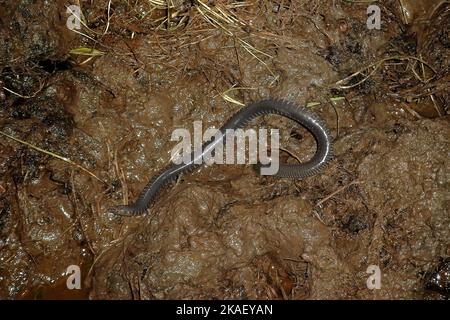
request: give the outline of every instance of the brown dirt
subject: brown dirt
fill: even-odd
[[[366,26],[366,5],[344,1],[209,1],[210,8],[222,7],[241,20],[242,24],[220,22],[227,31],[206,21],[198,1],[178,3],[175,8],[152,10],[152,1],[137,1],[133,7],[124,1],[113,2],[108,26],[108,1],[80,1],[88,29],[81,30],[97,42],[66,29],[66,1],[0,1],[0,107],[0,131],[80,164],[96,175],[103,183],[75,166],[0,134],[0,299],[172,299],[211,298],[224,299],[440,299],[449,298],[448,260],[450,253],[450,193],[449,58],[450,6],[442,1],[388,1],[382,6],[382,30],[369,30]],[[323,118],[334,135],[334,159],[322,174],[300,181],[257,176],[249,165],[213,165],[183,176],[162,193],[147,215],[129,218],[108,215],[106,208],[133,200],[151,176],[168,164],[173,146],[170,136],[175,128],[193,129],[193,122],[201,119],[204,127],[220,127],[240,106],[224,99],[224,93],[243,103],[269,97],[285,98],[310,107]],[[303,160],[314,152],[314,141],[306,131],[281,118],[269,116],[256,121],[253,125],[280,128],[282,146]],[[65,271],[69,265],[81,265],[84,290],[67,290]],[[368,265],[379,265],[382,275],[381,290],[369,290],[366,285]],[[68,54],[71,49],[79,47],[95,48],[106,54],[95,57]],[[439,271],[445,283],[437,288],[430,283]],[[170,22],[159,21],[170,13]]]

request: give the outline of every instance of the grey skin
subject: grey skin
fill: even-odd
[[[190,162],[170,166],[152,178],[139,195],[137,201],[128,205],[121,205],[109,209],[109,212],[119,215],[131,216],[140,215],[146,212],[155,199],[159,191],[166,185],[177,178],[181,173],[192,171],[202,165],[194,163],[197,158],[212,150],[216,144],[221,143],[226,141],[226,130],[242,128],[253,119],[261,115],[274,114],[280,115],[295,121],[304,127],[314,136],[317,145],[316,152],[310,160],[300,164],[279,164],[279,171],[274,176],[284,178],[302,179],[319,173],[329,161],[332,155],[330,134],[320,119],[306,108],[299,107],[292,103],[284,100],[277,100],[269,99],[252,103],[240,110],[220,128],[220,137],[207,142],[202,147],[202,152],[192,153]]]

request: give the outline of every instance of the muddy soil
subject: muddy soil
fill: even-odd
[[[344,1],[175,1],[156,6],[152,1],[12,1],[0,0],[0,299],[434,299],[447,299],[450,295],[450,122],[449,110],[450,58],[450,5],[443,1],[385,1],[380,5],[381,29],[368,27],[367,4]],[[183,176],[163,190],[149,211],[143,216],[121,217],[109,213],[108,208],[133,201],[151,177],[169,164],[176,141],[171,141],[172,132],[179,127],[194,131],[194,121],[201,121],[204,128],[219,127],[243,105],[267,97],[282,98],[307,106],[322,118],[333,135],[334,158],[324,171],[301,181],[259,176],[250,165],[209,165]],[[283,161],[306,161],[315,151],[314,138],[303,128],[278,116],[263,116],[248,126],[280,129]],[[67,289],[68,266],[80,266],[82,281],[80,290]],[[71,4],[81,7],[80,29],[70,30],[65,24],[74,12],[66,11]],[[378,267],[381,275],[380,289],[369,290],[367,268]]]

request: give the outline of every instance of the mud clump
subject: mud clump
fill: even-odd
[[[450,219],[446,209],[448,198],[448,175],[443,169],[450,164],[445,152],[450,146],[447,137],[450,133],[448,121],[427,122],[404,123],[402,133],[395,133],[391,124],[382,128],[362,129],[357,137],[350,133],[336,142],[336,156],[340,159],[358,159],[356,166],[360,182],[355,188],[324,204],[321,209],[295,195],[287,195],[262,202],[265,190],[256,183],[250,199],[238,194],[246,186],[237,182],[250,179],[244,176],[235,182],[239,189],[225,187],[226,181],[213,187],[199,182],[185,186],[177,186],[172,191],[176,198],[168,197],[168,201],[144,226],[139,228],[117,260],[99,263],[96,267],[102,270],[113,268],[108,274],[109,281],[97,277],[92,297],[105,298],[111,295],[122,298],[139,297],[137,282],[128,283],[130,274],[156,298],[248,298],[253,299],[282,298],[370,298],[372,294],[365,287],[365,272],[368,265],[380,262],[383,273],[383,288],[377,292],[377,298],[423,298],[422,293],[415,293],[415,289],[424,286],[423,280],[416,276],[426,270],[436,255],[446,255],[447,245]],[[298,281],[294,274],[302,269],[309,273],[307,284]],[[361,142],[376,139],[371,148],[365,149]],[[342,215],[342,224],[332,221]],[[357,158],[357,154],[364,150],[367,155]],[[364,207],[371,208],[367,219],[365,211]],[[412,259],[417,262],[404,270]],[[126,290],[131,284],[136,292]],[[347,204],[351,203],[353,214]],[[322,212],[319,219],[316,211]]]
[[[41,1],[20,0],[12,2],[3,1],[0,16],[0,41],[2,44],[0,54],[0,65],[5,65],[18,66],[22,63],[31,61],[52,60],[58,60],[62,57],[67,55],[68,49],[68,41],[74,37],[66,27],[66,3],[63,1],[55,1],[51,2]]]
[[[428,273],[425,288],[429,290],[437,292],[448,297],[450,296],[450,259],[446,259],[441,261],[440,263],[435,269]]]

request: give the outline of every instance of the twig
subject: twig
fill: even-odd
[[[85,238],[89,248],[93,255],[96,256],[96,252],[93,247],[85,229],[84,228],[78,209],[77,202],[77,197],[76,193],[74,177],[73,171],[72,169],[71,176],[71,182],[74,210],[74,211],[76,218],[75,222],[78,221],[80,228],[81,231],[84,237]]]
[[[293,157],[300,163],[302,163],[302,162],[297,155],[296,155],[290,151],[281,147],[279,147],[279,150],[286,152],[288,154]]]
[[[337,194],[341,192],[352,185],[361,183],[361,181],[358,181],[357,180],[350,182],[350,183],[339,188],[327,196],[323,199],[319,201],[319,202],[315,205],[320,207],[322,204]]]

